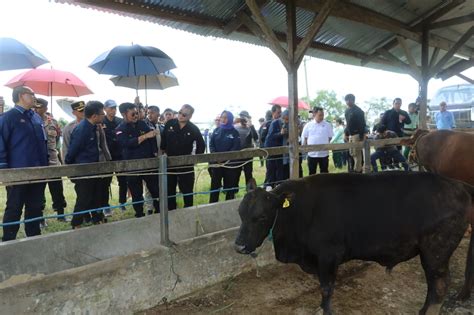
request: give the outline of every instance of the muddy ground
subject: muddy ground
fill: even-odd
[[[322,314],[319,305],[321,300],[318,281],[310,275],[304,273],[295,265],[274,264],[263,268],[258,268],[258,277],[256,271],[249,272],[199,291],[175,301],[157,306],[141,314],[285,314]],[[339,270],[333,302],[334,314],[416,314],[424,302],[426,291],[425,279],[418,256],[410,261],[400,264],[389,275],[379,264],[355,261],[344,264]],[[463,303],[455,301],[455,296],[463,284],[468,242],[466,237],[451,259],[450,267],[451,275],[451,283],[448,295],[444,302],[441,314],[474,314],[474,293],[468,301]]]

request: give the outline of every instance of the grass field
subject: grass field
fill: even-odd
[[[210,190],[210,177],[207,168],[207,164],[200,164],[195,167],[197,180],[194,192],[204,192]],[[76,197],[73,184],[69,179],[63,181],[64,187],[64,193],[68,204],[65,213],[72,213]],[[60,222],[55,219],[49,219],[47,222],[47,227],[42,230],[42,234],[47,234],[71,229],[70,223]],[[134,212],[132,206],[126,206],[127,210],[123,212],[118,208],[113,209],[113,216],[108,218],[108,222],[134,218]],[[259,162],[256,158],[253,163],[253,175],[259,185],[263,183],[265,176],[265,167],[261,167]],[[111,192],[110,205],[118,205],[118,185],[114,176],[111,186]],[[3,220],[3,216],[6,200],[6,191],[3,187],[0,191],[0,220]],[[51,208],[51,196],[47,187],[46,190],[46,203],[45,216],[57,214]],[[208,204],[209,200],[209,194],[199,194],[194,197],[194,205]],[[330,159],[329,169],[330,173],[342,172],[344,170],[339,170],[334,167],[331,157]],[[24,238],[25,236],[23,227],[21,225],[17,238]],[[242,172],[240,179],[239,187],[245,187],[245,182],[244,177]],[[303,163],[303,173],[308,176],[307,164],[305,160]],[[245,189],[241,188],[236,198],[242,197],[245,193]],[[177,197],[178,209],[183,206],[182,198]],[[225,200],[225,196],[221,193],[220,200]],[[0,238],[3,234],[3,230],[0,228]],[[130,197],[127,202],[132,202]]]

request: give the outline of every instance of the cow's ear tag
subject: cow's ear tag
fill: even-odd
[[[288,198],[285,198],[283,205],[283,208],[288,208],[290,206],[290,202]]]

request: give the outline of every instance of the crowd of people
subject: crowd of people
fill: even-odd
[[[204,153],[208,145],[210,153],[237,151],[255,147],[268,148],[288,145],[289,129],[289,112],[274,104],[264,118],[259,119],[260,126],[256,129],[248,112],[243,110],[235,118],[232,112],[225,110],[216,117],[214,129],[203,137],[198,127],[191,122],[194,111],[192,105],[184,104],[178,112],[168,108],[161,112],[158,106],[143,106],[138,99],[120,104],[111,99],[104,101],[77,101],[71,104],[74,120],[61,129],[58,123],[48,112],[48,100],[36,97],[32,89],[26,86],[15,87],[12,94],[14,108],[0,114],[0,168],[15,168],[81,164],[88,163],[152,158],[164,154],[168,156],[179,156]],[[344,119],[336,118],[334,123],[326,121],[324,108],[317,106],[310,109],[311,119],[307,122],[299,122],[297,126],[301,144],[310,145],[351,142],[359,142],[369,137],[385,139],[410,135],[418,128],[418,109],[415,103],[409,104],[407,112],[401,110],[402,100],[397,97],[393,102],[393,108],[384,112],[370,134],[364,112],[356,104],[354,94],[349,94],[344,97],[347,106]],[[75,230],[88,222],[95,224],[105,223],[110,212],[109,205],[109,192],[112,176],[79,178],[73,180],[76,197],[71,225]],[[119,202],[123,211],[130,193],[136,218],[159,212],[159,184],[156,170],[143,170],[143,173],[131,175],[115,174],[119,188]],[[247,183],[253,176],[253,159],[232,159],[223,161],[219,160],[210,163],[209,172],[211,179],[210,203],[217,202],[222,191],[226,200],[235,198],[242,173]],[[6,186],[7,199],[3,223],[20,221],[24,206],[25,220],[41,217],[45,208],[45,183]],[[407,162],[408,148],[402,153],[400,146],[386,146],[377,149],[371,156],[371,165],[363,165],[362,149],[334,151],[332,155],[335,168],[348,167],[349,172],[362,172],[363,167],[378,171],[378,160],[382,169],[400,164],[405,170],[409,169]],[[176,209],[177,186],[183,195],[184,207],[193,207],[193,195],[195,178],[194,165],[168,168],[168,210]],[[289,154],[269,156],[266,160],[265,186],[272,187],[289,177]],[[329,172],[329,150],[309,152],[305,155],[300,155],[300,176],[303,176],[302,160],[307,159],[309,174]],[[67,205],[63,190],[62,179],[47,182],[51,195],[53,209],[58,213],[58,220],[65,221],[64,211]],[[441,111],[436,117],[438,129],[454,128],[454,118],[441,103]],[[14,240],[19,229],[19,224],[3,225],[3,241]],[[33,220],[25,224],[26,236],[32,236],[41,234],[41,221]],[[87,211],[101,208],[108,209],[103,211]],[[117,117],[117,108],[122,117]]]

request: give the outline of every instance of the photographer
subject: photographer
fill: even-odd
[[[257,143],[258,141],[258,134],[256,130],[251,121],[251,117],[247,111],[241,111],[238,118],[235,121],[234,128],[239,132],[241,144],[241,149],[254,148],[254,142]],[[246,184],[252,178],[253,166],[253,162],[248,162],[247,164],[243,165],[242,169],[244,173]],[[240,161],[243,162],[251,161],[254,159],[244,159]]]

